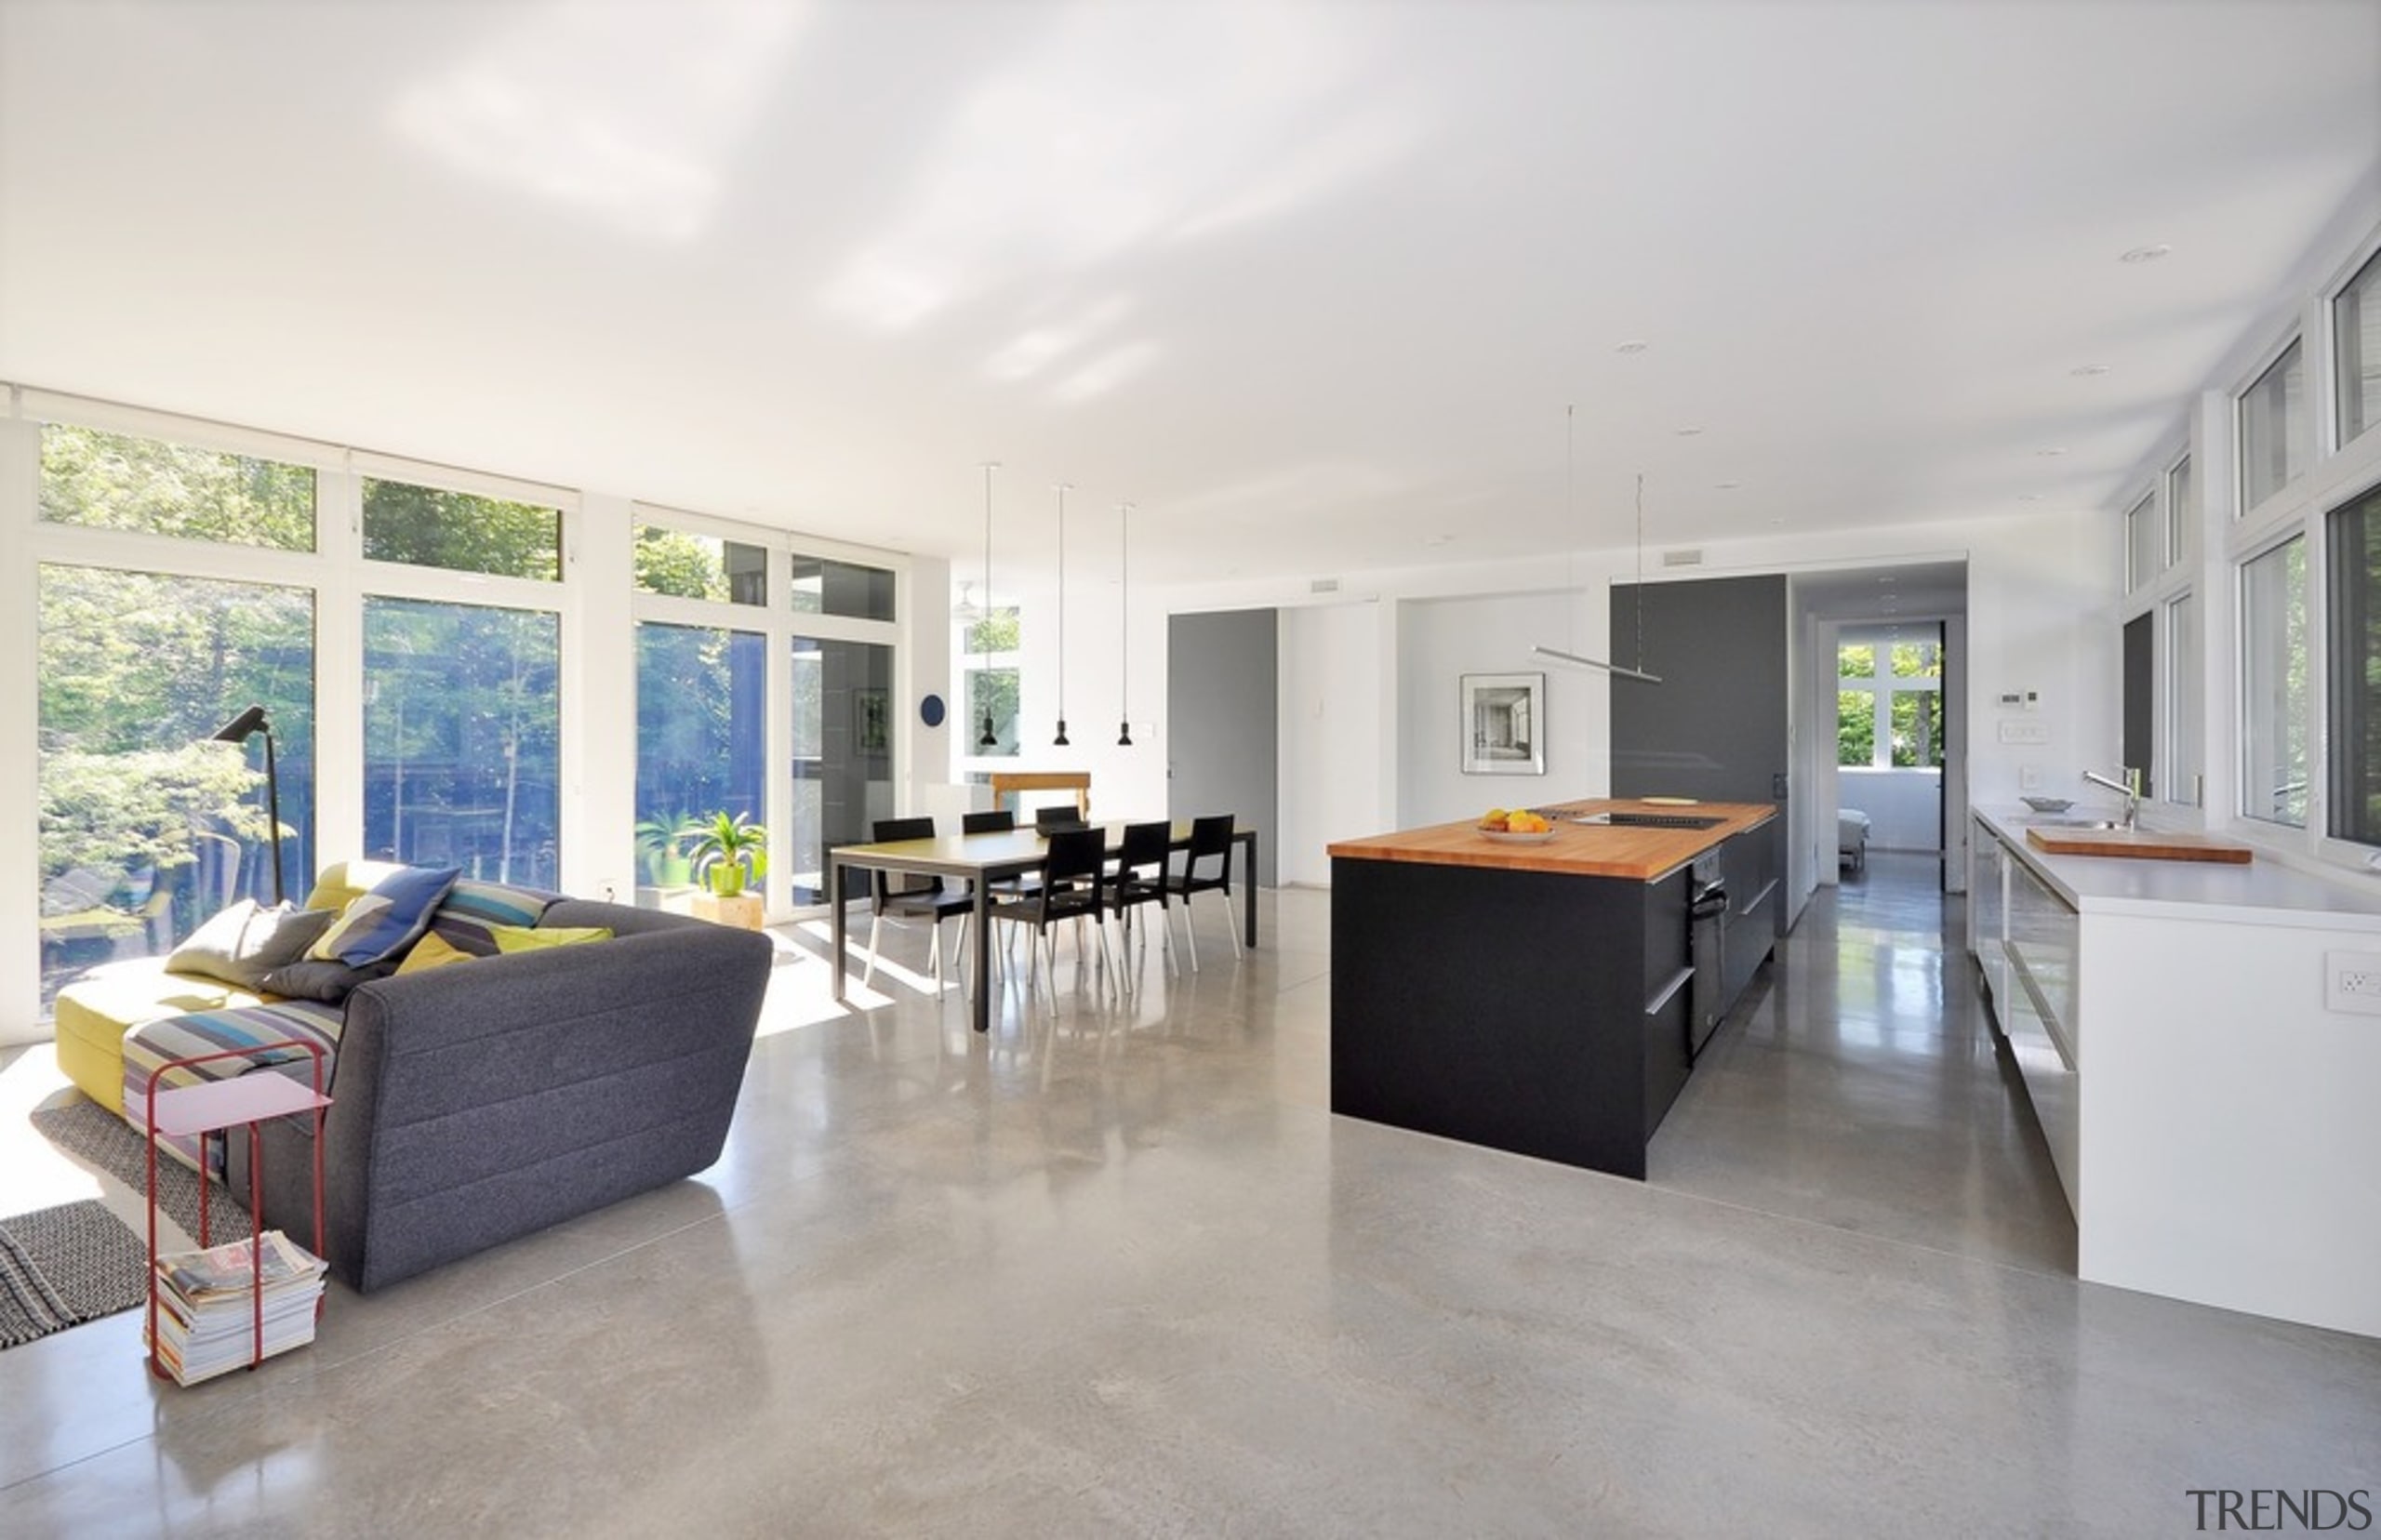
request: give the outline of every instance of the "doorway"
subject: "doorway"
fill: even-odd
[[[1168,642],[1168,811],[1175,819],[1230,811],[1257,832],[1256,883],[1268,887],[1277,883],[1278,712],[1279,617],[1272,609],[1170,616]]]

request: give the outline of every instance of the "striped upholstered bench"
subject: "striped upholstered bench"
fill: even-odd
[[[153,1076],[175,1059],[291,1041],[313,1043],[323,1051],[324,1083],[327,1085],[345,1015],[343,1005],[292,1000],[168,1016],[137,1026],[124,1037],[122,1105],[126,1121],[140,1128],[144,1125],[147,1096]],[[265,1067],[305,1080],[312,1076],[310,1055],[298,1049],[284,1049],[166,1069],[156,1082],[159,1090],[235,1077]],[[187,1165],[197,1165],[197,1142],[192,1138],[167,1138],[159,1143]]]

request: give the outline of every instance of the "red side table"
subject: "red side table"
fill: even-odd
[[[324,1255],[323,1113],[332,1099],[322,1092],[323,1059],[321,1046],[294,1039],[166,1061],[150,1075],[146,1089],[150,1366],[159,1377],[171,1377],[159,1358],[157,1345],[157,1273],[156,1138],[197,1136],[200,1186],[200,1247],[209,1245],[207,1136],[221,1131],[228,1144],[231,1128],[246,1126],[249,1138],[253,1334],[251,1370],[262,1361],[261,1238],[266,1229],[261,1203],[261,1122],[307,1111],[313,1115],[313,1185],[315,1256]],[[284,1050],[304,1052],[312,1062],[311,1084],[279,1073],[248,1073],[231,1079],[160,1090],[158,1082],[167,1070],[229,1058],[246,1058]]]

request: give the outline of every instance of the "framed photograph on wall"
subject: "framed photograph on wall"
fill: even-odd
[[[885,754],[889,749],[888,716],[889,702],[886,689],[881,686],[859,686],[854,690],[856,747],[860,753]]]
[[[1545,674],[1530,673],[1463,674],[1460,679],[1464,774],[1542,776],[1545,772]]]

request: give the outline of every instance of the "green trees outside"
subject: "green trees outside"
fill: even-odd
[[[364,552],[370,559],[460,571],[546,580],[560,579],[560,514],[559,510],[397,482],[367,478],[362,486]]]
[[[260,769],[240,747],[206,740],[250,701],[267,704],[278,737],[286,879],[301,885],[310,868],[313,798],[313,608],[306,590],[48,564],[40,569],[38,601],[39,866],[46,895],[69,872],[120,872],[125,891],[95,896],[122,908],[144,903],[156,925],[125,928],[110,937],[112,951],[187,935],[219,903],[227,881],[247,893],[270,896],[269,834]],[[53,991],[61,971],[92,960],[53,930],[44,945],[44,994]],[[193,881],[204,856],[210,883]]]
[[[1845,643],[1839,646],[1839,679],[1860,682],[1856,686],[1839,690],[1838,723],[1839,765],[1863,767],[1875,764],[1880,698],[1883,699],[1889,763],[1899,768],[1941,768],[1944,755],[1941,707],[1942,648],[1938,640],[1892,640],[1882,650],[1873,643]],[[1881,660],[1888,673],[1882,680],[1877,674]],[[1895,687],[1895,680],[1912,682],[1909,687]],[[1934,682],[1931,687],[1917,684],[1922,680]]]
[[[44,521],[293,551],[315,549],[316,478],[310,469],[248,457],[114,434],[80,427],[53,424],[43,428],[39,512]]]
[[[758,818],[765,814],[766,638],[763,633],[647,622],[637,628],[638,760],[636,784],[636,845],[642,883],[667,888],[691,881],[690,856],[705,816],[721,812]]]
[[[1019,670],[1014,666],[967,667],[967,713],[961,725],[968,752],[994,756],[1014,756],[1018,750]],[[1020,647],[1021,627],[1019,611],[1012,606],[992,609],[967,629],[964,651],[970,660],[989,655],[1013,657]],[[976,747],[987,710],[991,716],[997,747],[989,750]]]
[[[559,881],[559,617],[548,612],[369,596],[366,601],[365,811],[366,853],[428,864],[457,864],[475,878],[551,887]]]

